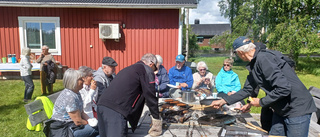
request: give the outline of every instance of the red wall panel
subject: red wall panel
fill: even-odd
[[[150,52],[154,54],[160,54],[164,60],[164,65],[167,70],[175,64],[175,57],[178,52],[178,35],[179,9],[98,9],[76,8],[31,8],[9,7],[0,7],[0,57],[8,56],[6,54],[16,54],[19,59],[20,55],[20,49],[18,16],[55,17],[60,17],[61,37],[61,55],[54,57],[64,65],[74,68],[84,65],[97,69],[101,65],[102,57],[109,56],[115,59],[119,65],[116,69],[116,72],[140,60],[143,54]],[[120,23],[121,40],[118,43],[113,40],[108,40],[102,41],[99,37],[99,23]],[[91,44],[94,48],[89,48]],[[121,27],[124,23],[125,27]]]

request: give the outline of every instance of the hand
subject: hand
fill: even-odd
[[[207,85],[211,84],[210,83],[210,80],[205,80],[204,84]]]
[[[43,65],[46,66],[49,64],[45,62]]]
[[[229,95],[229,96],[237,92],[234,91],[231,91],[226,94]]]
[[[96,81],[92,80],[91,82],[90,89],[95,90],[97,86]]]
[[[249,104],[247,104],[240,108],[240,111],[242,111],[242,113],[246,113],[250,112],[251,104],[247,103]]]
[[[180,83],[180,85],[178,86],[185,87],[183,88],[188,87],[188,84],[184,83]]]
[[[205,81],[207,79],[204,77],[203,76],[200,80],[201,83]]]
[[[41,57],[42,58],[46,57],[45,56],[42,52]]]
[[[95,118],[91,118],[87,120],[89,125],[92,127],[96,127],[98,123],[98,120]]]
[[[209,105],[214,107],[212,108],[219,108],[225,104],[226,104],[226,101],[223,99],[219,99],[221,100],[212,101],[211,105]]]
[[[162,120],[160,119],[156,119],[152,118],[152,126],[148,132],[151,136],[157,136],[161,135],[162,131]]]
[[[257,107],[261,107],[259,103],[260,99],[258,98],[252,98],[253,101],[250,102],[250,105]]]

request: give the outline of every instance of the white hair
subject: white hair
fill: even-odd
[[[236,51],[248,52],[251,51],[251,50],[256,48],[256,45],[252,43],[251,43],[244,45],[239,47],[239,48],[236,49]]]
[[[29,48],[26,48],[22,49],[22,55],[26,55],[24,56],[30,55],[31,50]]]
[[[85,66],[80,66],[78,70],[81,72],[83,78],[84,77],[88,76],[93,73],[93,69],[89,67]]]
[[[64,88],[72,90],[75,90],[77,86],[78,82],[77,84],[78,81],[82,76],[80,71],[72,69],[73,68],[69,68],[69,69],[65,71],[63,78],[63,82]]]
[[[155,55],[151,53],[147,53],[141,58],[141,62],[142,61],[147,65],[151,65],[149,64],[154,63],[156,66],[157,62],[157,59]]]
[[[200,61],[200,63],[199,61],[197,65],[197,69],[199,72],[199,68],[202,67],[206,68],[207,71],[208,69],[208,68],[205,62],[204,61]]]
[[[50,48],[46,45],[41,46],[48,50]]]
[[[162,65],[163,61],[163,58],[159,55],[155,55],[157,59],[159,65]]]

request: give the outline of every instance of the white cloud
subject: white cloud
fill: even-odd
[[[229,23],[229,20],[221,16],[220,9],[218,6],[218,2],[221,0],[200,0],[197,9],[190,9],[189,12],[189,22],[190,24],[194,24],[194,20],[196,19],[200,19],[200,24],[216,24]]]

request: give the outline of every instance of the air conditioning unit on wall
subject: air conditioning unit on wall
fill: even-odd
[[[121,35],[119,32],[119,24],[99,23],[99,38],[102,39],[118,39],[122,36]]]

